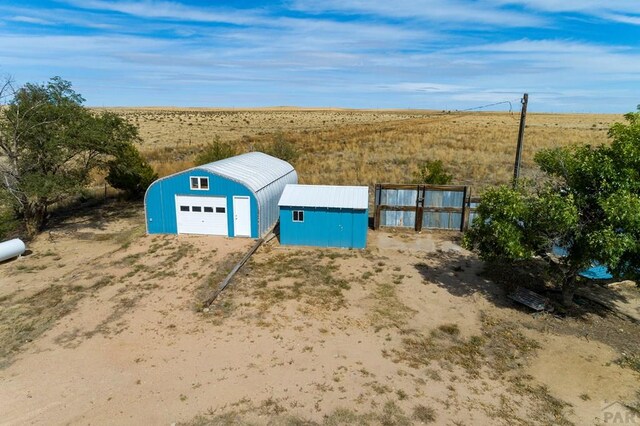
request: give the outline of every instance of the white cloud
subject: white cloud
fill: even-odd
[[[106,11],[117,12],[142,18],[155,19],[163,19],[179,21],[222,23],[241,25],[248,25],[267,22],[264,18],[252,10],[230,10],[226,11],[221,9],[194,7],[175,2],[146,0],[142,1],[116,1],[94,0],[67,0],[67,3],[79,8]]]
[[[640,2],[633,0],[529,0],[490,0],[490,2],[499,5],[512,5],[521,6],[531,10],[555,13],[576,13],[598,17],[602,19],[631,24],[636,25],[640,25]]]
[[[507,10],[495,5],[485,2],[458,0],[396,0],[392,2],[384,1],[354,0],[326,0],[322,1],[308,0],[296,0],[291,4],[294,9],[312,13],[333,12],[370,15],[392,18],[398,18],[424,20],[452,24],[458,24],[473,23],[487,25],[498,25],[504,27],[531,27],[545,25],[546,19],[531,14]]]
[[[17,15],[19,16],[14,16],[8,19],[11,21],[16,22],[18,22],[42,25],[51,25],[52,23],[53,22],[47,20],[31,16],[25,16]]]
[[[455,85],[429,82],[401,82],[403,83],[398,83],[386,85],[380,85],[379,88],[386,91],[401,92],[420,92],[437,93],[441,92],[446,93],[450,93],[471,90],[468,86]]]

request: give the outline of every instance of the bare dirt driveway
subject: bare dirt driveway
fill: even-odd
[[[280,247],[276,239],[262,247],[208,312],[200,312],[198,303],[253,242],[249,240],[194,236],[146,236],[140,206],[111,204],[78,219],[63,221],[31,243],[32,255],[0,265],[0,336],[2,347],[0,377],[0,424],[403,424],[591,424],[604,422],[602,407],[617,400],[624,411],[639,407],[640,374],[619,359],[638,351],[639,325],[600,311],[575,318],[533,315],[509,303],[500,287],[481,274],[484,265],[457,244],[458,234],[404,234],[371,231],[367,251]]]

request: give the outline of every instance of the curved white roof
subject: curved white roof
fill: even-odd
[[[272,183],[295,171],[292,165],[285,161],[260,152],[251,152],[195,167],[198,169],[203,169],[238,182],[243,184],[256,193]]]
[[[309,207],[332,208],[357,209],[368,209],[368,187],[364,186],[338,186],[316,185],[309,185],[287,184],[280,198],[278,205],[290,207]]]

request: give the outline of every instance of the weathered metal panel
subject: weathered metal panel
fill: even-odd
[[[416,201],[418,193],[417,189],[381,189],[380,205],[399,206],[416,206]],[[380,215],[380,225],[388,227],[415,227],[415,212],[407,211],[383,211]]]
[[[407,206],[416,206],[417,189],[382,189],[382,193],[380,205]]]
[[[461,225],[462,215],[461,213],[437,212],[425,212],[423,216],[423,227],[430,229],[460,229]]]
[[[427,190],[425,194],[425,208],[432,207],[437,207],[462,208],[464,200],[464,193],[457,191]],[[462,213],[440,212],[425,212],[423,216],[423,228],[450,229],[461,229]]]
[[[477,214],[474,209],[475,209],[478,207],[479,203],[477,202],[470,202],[469,204],[470,210],[471,208],[469,215],[469,226],[471,226],[476,218],[477,216]]]
[[[415,218],[416,214],[412,211],[383,211],[380,215],[380,225],[388,227],[406,227],[411,228],[415,227]]]

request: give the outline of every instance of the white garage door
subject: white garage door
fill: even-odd
[[[227,206],[226,197],[183,196],[175,195],[176,205],[177,233],[184,234],[228,235],[227,214]]]

